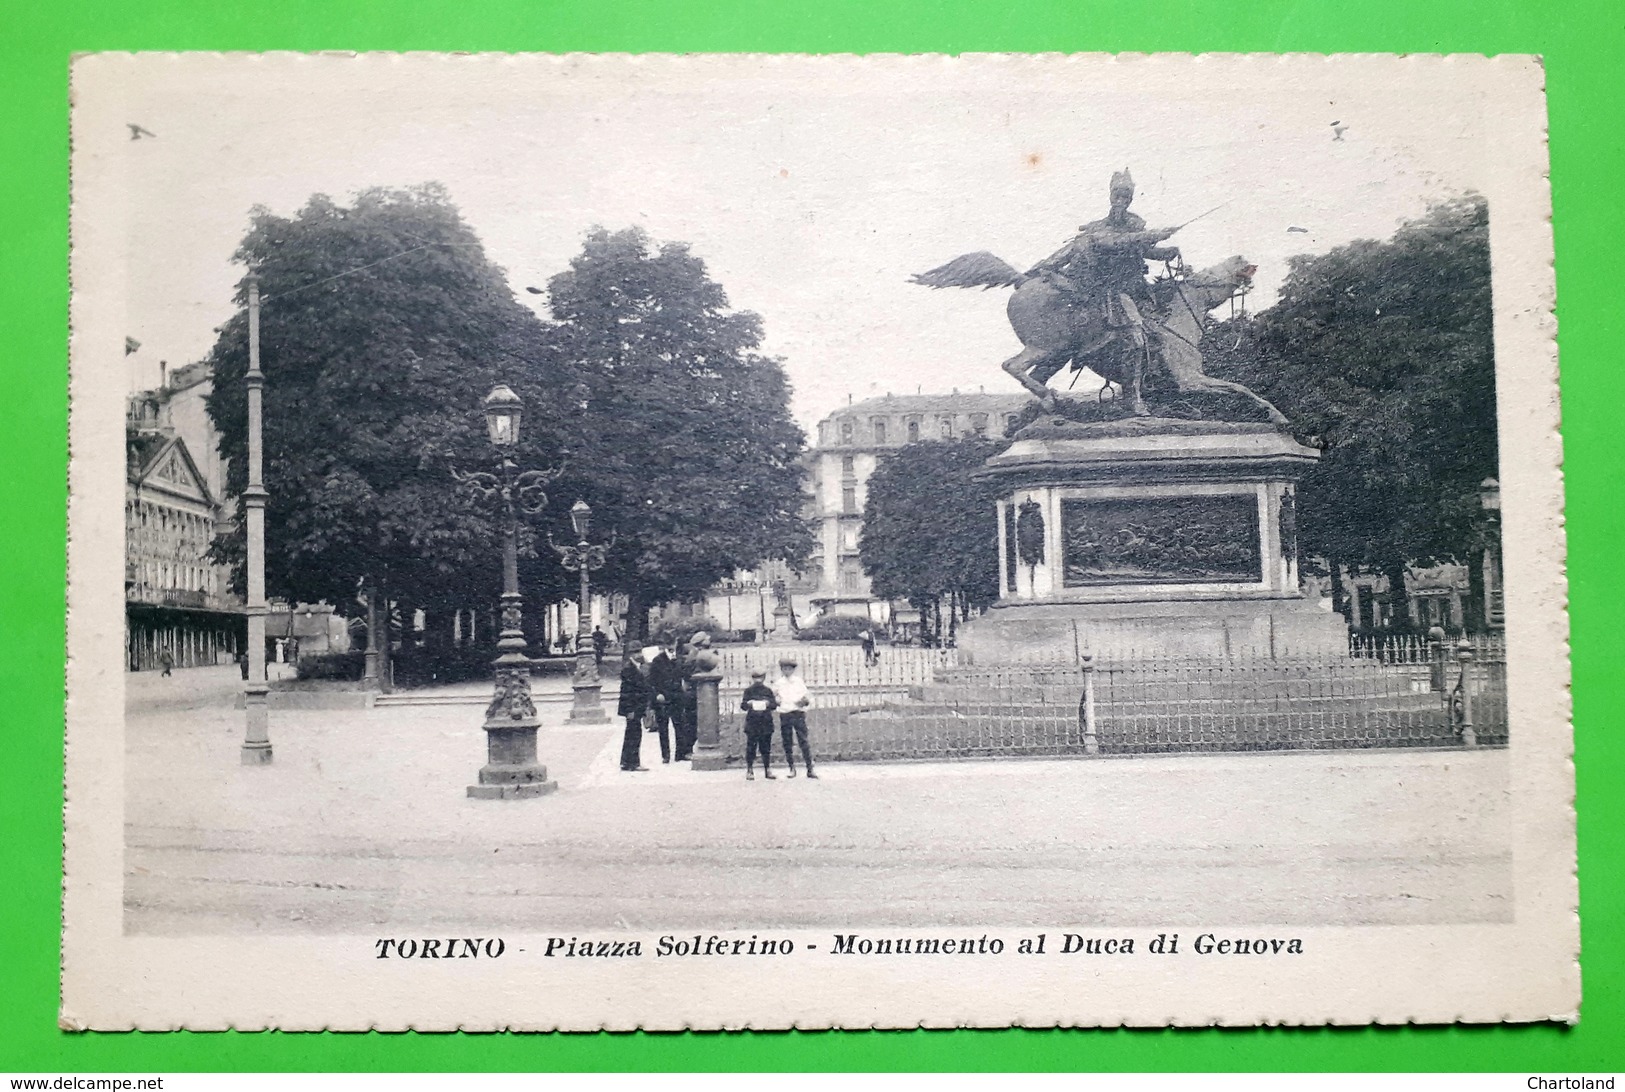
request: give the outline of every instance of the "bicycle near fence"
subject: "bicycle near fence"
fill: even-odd
[[[1363,637],[1360,654],[1311,658],[1182,660],[1131,652],[1083,663],[1080,658],[982,667],[925,649],[894,660],[890,668],[866,673],[857,649],[794,650],[815,701],[808,720],[816,751],[825,760],[933,760],[993,757],[1504,745],[1508,739],[1505,644],[1498,636],[1430,646],[1404,638],[1382,643]],[[780,649],[728,649],[721,697],[724,748],[743,753],[739,694],[752,666],[775,670]]]

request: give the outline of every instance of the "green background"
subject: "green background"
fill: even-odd
[[[1362,3],[1273,0],[989,3],[855,0],[464,1],[290,0],[252,5],[211,0],[138,3],[0,1],[0,350],[8,406],[0,440],[0,702],[0,885],[0,1071],[679,1069],[1250,1069],[1567,1071],[1625,1069],[1625,956],[1621,942],[1621,687],[1620,567],[1608,560],[1622,527],[1618,430],[1622,395],[1617,247],[1622,234],[1620,103],[1625,7],[1616,1],[1366,0]],[[201,1034],[64,1034],[57,1031],[66,439],[67,224],[67,62],[73,51],[266,49],[910,52],[927,51],[1358,51],[1542,53],[1547,63],[1565,437],[1585,999],[1578,1027],[939,1032],[538,1036]]]

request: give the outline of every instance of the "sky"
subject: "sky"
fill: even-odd
[[[243,269],[229,262],[255,204],[289,216],[317,192],[342,200],[367,187],[442,182],[524,304],[545,315],[546,299],[523,292],[565,269],[589,228],[641,225],[658,241],[688,241],[736,306],[763,316],[767,351],[782,358],[794,391],[792,411],[805,428],[847,401],[892,392],[1019,389],[998,365],[1021,348],[1004,315],[1008,290],[926,290],[907,278],[968,251],[989,250],[1021,269],[1061,247],[1083,222],[1104,215],[1111,172],[1129,167],[1139,187],[1134,209],[1153,226],[1176,224],[1223,205],[1173,238],[1195,268],[1241,253],[1258,267],[1250,309],[1273,302],[1290,256],[1388,234],[1436,200],[1478,188],[1495,148],[1486,134],[1483,89],[1426,64],[1331,65],[1323,58],[1054,58],[778,59],[200,56],[132,59],[123,87],[125,117],[152,135],[75,131],[122,159],[129,267],[126,330],[142,347],[126,359],[131,389],[154,386],[162,359],[173,368],[206,355]]]

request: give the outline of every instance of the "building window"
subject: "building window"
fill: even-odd
[[[987,432],[988,422],[988,415],[984,413],[971,414],[970,420],[972,429],[977,436],[985,437]]]
[[[843,476],[849,477],[855,475],[855,464],[854,457],[850,455],[844,455],[841,459],[841,467]]]
[[[854,551],[858,546],[858,528],[854,525],[848,524],[841,529],[841,545],[843,550]]]
[[[881,418],[875,418],[872,423],[874,440],[876,445],[882,445],[886,443],[887,432],[885,419]]]
[[[840,425],[841,429],[841,443],[850,445],[854,442],[854,423],[850,420],[843,420]]]
[[[1008,434],[1016,429],[1018,415],[1013,413],[1007,413],[1004,419],[1004,426],[1006,434]]]
[[[857,558],[845,558],[841,560],[840,573],[840,588],[842,592],[856,593],[861,591],[861,572]]]
[[[940,438],[945,439],[951,439],[953,436],[953,420],[952,416],[944,416],[939,419]]]
[[[845,514],[857,514],[856,490],[854,486],[849,485],[842,488],[842,512]]]
[[[910,443],[920,441],[920,421],[917,419],[912,419],[907,422],[907,438]]]

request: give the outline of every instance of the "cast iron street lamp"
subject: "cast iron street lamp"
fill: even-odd
[[[538,763],[536,735],[539,724],[529,685],[530,666],[522,624],[522,598],[518,589],[517,556],[518,514],[537,515],[548,504],[542,485],[552,474],[533,470],[519,471],[508,452],[518,440],[523,406],[518,396],[505,385],[496,386],[485,399],[484,408],[490,441],[497,451],[497,474],[452,472],[453,477],[481,501],[500,500],[503,523],[503,581],[499,654],[494,662],[494,694],[486,713],[484,728],[487,734],[488,762],[479,772],[477,784],[466,787],[469,798],[505,799],[541,796],[557,789],[557,783],[548,779],[546,768]]]
[[[549,538],[549,543],[560,555],[561,563],[566,570],[580,572],[576,642],[576,662],[573,681],[574,701],[569,718],[572,723],[608,723],[608,718],[602,709],[601,683],[590,635],[590,572],[605,565],[607,549],[614,544],[614,533],[608,544],[590,545],[588,541],[592,511],[584,501],[578,500],[571,508],[570,515],[578,541],[575,545],[558,546]]]

